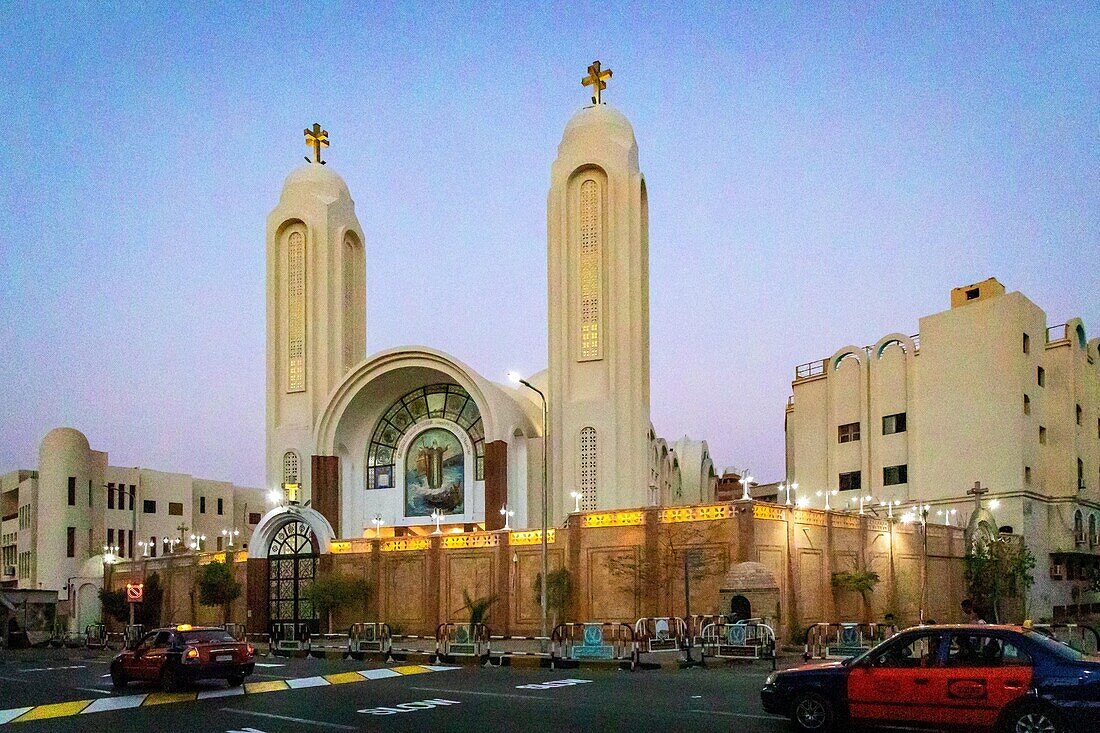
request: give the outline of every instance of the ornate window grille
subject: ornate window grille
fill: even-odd
[[[305,390],[305,241],[302,231],[291,231],[287,241],[287,279],[286,283],[287,317],[287,392],[299,392]]]
[[[596,430],[591,427],[584,427],[580,433],[580,481],[581,507],[582,511],[593,511],[597,509],[597,451]]]
[[[580,193],[580,360],[598,360],[601,355],[601,300],[602,216],[599,185],[595,180],[587,179],[581,184]]]

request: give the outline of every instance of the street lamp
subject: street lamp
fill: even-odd
[[[873,497],[869,495],[865,496],[859,496],[859,514],[864,516],[865,512],[865,503],[873,501]]]
[[[825,511],[831,511],[830,500],[830,495],[836,496],[839,492],[839,489],[835,489],[831,491],[817,491],[816,494],[819,497],[824,496],[824,507]]]
[[[190,546],[192,550],[202,551],[202,543],[207,539],[206,535],[202,534],[198,535],[192,533],[190,536],[191,541]]]
[[[281,505],[285,497],[284,491],[277,489],[271,489],[268,493],[267,498],[269,503]]]
[[[581,512],[580,503],[582,497],[582,493],[575,491],[571,491],[570,495],[575,501],[575,513]]]
[[[435,523],[435,529],[433,533],[435,535],[439,535],[443,533],[440,527],[440,523],[445,515],[441,512],[438,508],[431,513],[430,517]]]
[[[139,540],[137,544],[142,548],[142,557],[148,557],[150,553],[150,548],[153,543],[142,540]]]
[[[797,505],[798,499],[797,495],[798,485],[799,487],[798,482],[793,482],[790,484],[790,488],[795,494],[796,499],[795,500]]]
[[[232,548],[234,545],[234,538],[239,535],[239,530],[235,529],[230,530],[228,529],[222,529],[221,534],[228,539],[228,547]]]
[[[538,394],[541,399],[543,411],[542,474],[541,520],[541,534],[540,538],[541,560],[540,595],[541,634],[544,638],[548,636],[548,605],[547,600],[548,550],[547,546],[548,522],[548,483],[547,479],[548,471],[547,460],[549,431],[548,422],[548,409],[546,395],[539,389],[526,380],[525,381],[518,372],[512,371],[508,374],[510,381],[525,386]]]
[[[791,489],[789,484],[780,483],[778,487],[778,491],[785,491],[786,498],[785,503],[787,507],[792,505],[791,497],[790,493]]]
[[[743,484],[743,495],[741,499],[743,501],[750,501],[751,497],[749,492],[750,484],[754,478],[747,474],[742,477],[741,483]]]
[[[380,538],[380,528],[384,523],[383,518],[381,514],[377,514],[371,519],[371,523],[374,525],[376,533],[376,538]]]
[[[503,529],[505,531],[510,531],[510,518],[516,513],[512,510],[508,510],[506,505],[501,507],[500,514],[505,518]]]
[[[119,560],[119,546],[115,545],[103,545],[103,562],[109,564],[113,564]]]

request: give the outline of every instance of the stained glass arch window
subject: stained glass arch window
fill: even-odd
[[[425,419],[443,419],[455,423],[465,431],[474,447],[475,480],[484,480],[484,430],[480,413],[474,400],[463,387],[455,384],[440,383],[413,390],[394,402],[378,422],[369,445],[367,457],[367,489],[391,488],[395,486],[396,457],[397,447],[407,431]]]

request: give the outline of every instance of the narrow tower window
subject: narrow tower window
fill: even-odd
[[[283,484],[299,484],[299,460],[296,454],[291,451],[284,453],[283,464]]]
[[[598,360],[601,355],[600,341],[602,232],[602,216],[599,185],[595,180],[587,179],[580,186],[580,360]]]
[[[580,479],[581,507],[582,511],[594,511],[597,507],[597,454],[596,431],[591,427],[584,427],[580,433]]]
[[[286,284],[287,304],[287,371],[288,377],[287,392],[305,391],[305,246],[303,233],[299,231],[292,231],[288,237],[287,256],[287,280]]]
[[[345,371],[351,369],[363,356],[363,346],[359,343],[360,321],[364,314],[360,313],[359,301],[357,297],[361,280],[361,251],[356,240],[350,234],[345,237],[343,267],[343,355]]]

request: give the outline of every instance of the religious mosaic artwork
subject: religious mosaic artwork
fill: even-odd
[[[448,430],[440,428],[430,428],[417,436],[409,445],[405,462],[405,516],[430,516],[436,510],[446,514],[459,514],[464,512],[464,484],[465,470],[463,449],[457,437]]]

